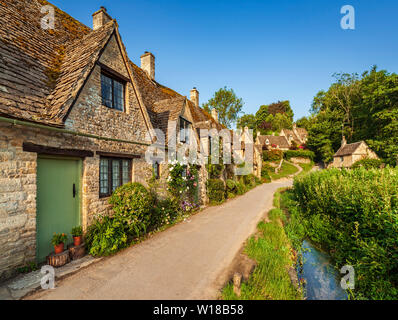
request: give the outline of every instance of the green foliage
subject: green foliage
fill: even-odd
[[[32,262],[27,263],[26,265],[17,269],[17,272],[23,274],[29,273],[34,271],[39,270],[37,263],[32,261]]]
[[[302,295],[292,284],[288,271],[290,267],[294,264],[294,257],[290,243],[282,225],[287,220],[282,210],[280,208],[271,210],[268,214],[270,221],[269,223],[261,222],[258,226],[257,236],[250,238],[245,249],[246,254],[257,262],[257,266],[247,282],[243,282],[241,288],[241,296],[237,297],[233,291],[233,285],[231,282],[223,289],[222,296],[224,300],[297,300],[302,299]]]
[[[236,127],[243,130],[246,127],[253,130],[253,138],[255,138],[257,134],[256,117],[252,114],[245,114],[237,120],[237,124]]]
[[[262,157],[263,159],[263,161],[269,161],[273,162],[276,161],[280,161],[283,157],[283,151],[275,149],[273,150],[267,151],[263,151]]]
[[[297,127],[306,129],[308,131],[310,127],[311,122],[310,118],[304,117],[303,117],[296,121],[296,123]]]
[[[237,182],[231,179],[228,179],[226,182],[226,189],[228,196],[228,198],[232,198],[229,196],[230,194],[237,195],[238,193]]]
[[[68,238],[66,234],[64,233],[59,234],[55,233],[54,232],[51,242],[53,246],[57,246],[62,243],[64,243],[65,244]]]
[[[152,202],[152,198],[149,192],[142,184],[134,182],[135,183],[129,183],[117,188],[108,201],[113,207],[114,217],[124,225],[128,234],[133,234],[138,237],[141,235],[146,233],[150,220]]]
[[[168,190],[174,200],[180,204],[182,210],[184,211],[188,208],[194,209],[198,207],[199,203],[198,194],[198,182],[199,174],[197,166],[193,165],[188,166],[174,161],[169,167]]]
[[[83,227],[80,226],[72,228],[71,233],[73,237],[78,237],[82,236],[83,232],[82,228]]]
[[[225,189],[224,182],[220,179],[209,179],[207,182],[207,193],[209,200],[211,204],[219,204],[225,201],[225,195],[226,191]]]
[[[379,71],[374,67],[369,71],[364,72],[360,78],[355,74],[339,74],[335,75],[336,80],[327,91],[320,91],[314,99],[312,107],[313,115],[310,119],[309,134],[307,146],[315,152],[317,161],[331,162],[334,153],[341,147],[342,126],[349,143],[364,140],[387,164],[396,165],[398,153],[398,75],[394,73],[390,74],[386,70]]]
[[[381,160],[377,159],[364,159],[354,163],[351,167],[353,169],[359,168],[362,167],[366,169],[375,169],[380,168],[383,164],[383,162]]]
[[[89,253],[94,256],[107,256],[115,253],[124,248],[128,246],[128,235],[126,231],[126,227],[121,220],[113,217],[105,216],[96,220],[89,227],[85,239],[88,247]]]
[[[213,108],[217,110],[218,114],[219,122],[229,128],[236,122],[243,107],[243,103],[242,99],[237,97],[233,89],[227,89],[227,86],[218,90],[214,95],[203,107],[206,111],[210,113]]]
[[[298,168],[291,164],[286,161],[284,161],[279,172],[277,173],[276,173],[273,171],[269,173],[272,179],[273,180],[277,180],[285,177],[290,176],[298,172]]]
[[[172,199],[163,199],[161,200],[157,200],[153,205],[150,222],[150,229],[155,230],[160,228],[165,225],[169,225],[174,223],[177,219],[179,215],[180,209],[179,203]]]
[[[311,160],[312,161],[314,160],[315,156],[315,155],[312,151],[306,150],[289,150],[284,153],[284,156],[286,160],[290,160],[292,158],[306,158]]]
[[[298,177],[294,181],[293,197],[297,204],[291,206],[297,208],[298,203],[300,209],[295,211],[304,228],[306,236],[329,252],[338,267],[345,265],[351,265],[355,268],[356,278],[356,286],[353,294],[356,299],[398,299],[398,240],[397,236],[398,228],[398,169],[368,169],[360,168],[353,170],[341,170],[335,169],[316,172]]]

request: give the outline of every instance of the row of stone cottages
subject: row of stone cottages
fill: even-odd
[[[199,107],[199,92],[193,88],[189,99],[155,81],[155,57],[147,51],[141,58],[141,68],[133,63],[128,57],[118,29],[118,25],[103,8],[93,14],[93,30],[87,27],[67,14],[55,7],[55,29],[41,29],[41,6],[50,4],[43,0],[10,0],[0,2],[0,25],[8,27],[0,30],[0,279],[8,277],[15,268],[32,261],[42,262],[52,250],[50,240],[54,232],[68,232],[76,225],[88,226],[96,215],[107,213],[109,209],[108,198],[115,188],[130,181],[146,183],[155,170],[161,181],[165,181],[168,173],[167,163],[146,163],[145,152],[148,146],[156,141],[151,130],[161,128],[167,137],[168,121],[177,121],[178,140],[180,144],[189,143],[189,139],[199,139],[198,129],[203,128],[220,130],[224,128],[218,121],[216,112],[211,116]],[[200,170],[199,185],[200,198],[206,203],[206,169],[203,165]],[[178,130],[192,128],[195,136],[189,137]],[[255,167],[257,173],[261,173],[261,163]]]

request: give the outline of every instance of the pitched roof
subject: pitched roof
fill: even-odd
[[[0,24],[9,26],[0,30],[0,113],[10,117],[57,126],[62,126],[69,111],[79,91],[93,68],[106,44],[114,33],[118,35],[116,21],[111,21],[101,28],[94,31],[51,4],[44,0],[0,0]],[[177,120],[186,101],[194,121],[205,126],[215,127],[220,130],[226,127],[217,122],[205,111],[177,92],[149,78],[145,71],[140,68],[127,58],[134,86],[139,101],[143,106],[153,127],[163,129],[167,136],[167,120]],[[55,30],[43,30],[40,25],[41,9],[43,5],[52,5],[56,10]]]
[[[289,129],[284,129],[282,130],[285,134],[286,138],[290,138],[288,137],[292,136],[293,140],[294,141],[298,144],[300,144],[301,143],[300,138],[296,135],[294,131]]]
[[[57,83],[52,93],[48,98],[48,116],[56,121],[62,122],[73,102],[75,97],[87,78],[98,59],[102,50],[115,30],[115,22],[111,20],[108,24],[71,43],[66,49]]]
[[[269,140],[270,144],[273,145],[273,144],[278,146],[281,148],[288,148],[290,147],[287,139],[283,136],[264,135],[260,135],[259,137],[258,135],[259,142],[262,147],[267,146],[266,141]]]
[[[360,142],[353,143],[351,144],[347,144],[343,146],[338,150],[334,156],[334,157],[338,157],[342,156],[351,155],[355,153],[355,152],[362,143],[364,143],[364,141],[360,141]]]
[[[38,122],[55,123],[47,117],[47,98],[51,93],[60,73],[66,46],[90,33],[90,29],[56,7],[55,30],[42,30],[40,17],[44,15],[40,12],[42,5],[50,5],[46,0],[8,0],[0,2],[0,25],[8,27],[0,27],[0,114],[6,115],[16,118]]]
[[[308,137],[308,131],[304,128],[296,128],[296,131],[299,137],[303,142],[304,140],[304,139],[307,135]]]

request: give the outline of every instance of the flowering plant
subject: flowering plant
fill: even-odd
[[[196,195],[197,197],[198,183],[198,170],[196,166],[192,165],[186,165],[182,164],[177,161],[173,161],[169,166],[168,189],[169,192],[172,196],[175,199],[179,202],[183,211],[190,211],[186,209],[189,208],[191,210],[196,207],[195,200]]]
[[[65,243],[67,240],[67,235],[64,233],[60,234],[54,233],[54,234],[51,241],[52,245],[57,246],[61,244],[61,243]]]

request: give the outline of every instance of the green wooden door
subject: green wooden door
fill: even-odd
[[[74,227],[80,225],[80,192],[81,160],[50,157],[39,157],[37,168],[37,258],[38,262],[43,262],[47,256],[53,251],[53,247],[51,243],[51,239],[54,233],[67,233],[70,241],[71,239],[70,231]]]

